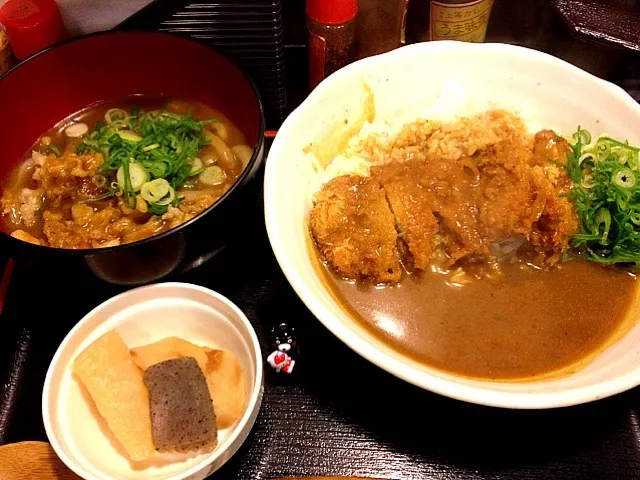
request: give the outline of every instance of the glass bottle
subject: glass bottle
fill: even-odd
[[[455,40],[471,42],[483,42],[485,39],[493,2],[493,0],[430,0],[430,11],[429,40]]]
[[[358,11],[358,0],[307,0],[306,4],[307,22],[309,33],[309,64],[310,88],[312,89],[327,76],[354,60],[356,28],[355,18]]]
[[[472,42],[483,42],[486,36],[487,28],[494,0],[410,0],[407,24],[407,34],[409,42],[436,40],[456,40]]]

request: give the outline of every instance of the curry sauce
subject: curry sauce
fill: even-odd
[[[435,368],[467,377],[495,380],[526,379],[565,370],[578,368],[630,326],[629,313],[634,301],[637,286],[636,277],[621,269],[609,268],[582,261],[571,261],[549,270],[541,270],[522,264],[503,264],[500,276],[459,286],[452,285],[444,275],[431,272],[408,276],[398,285],[380,287],[344,280],[318,261],[317,269],[335,300],[370,334],[402,354]]]

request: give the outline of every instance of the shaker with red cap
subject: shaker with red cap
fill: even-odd
[[[35,53],[67,38],[68,34],[55,0],[8,0],[0,9],[0,24],[4,27],[10,44],[16,57],[22,60]]]
[[[312,90],[324,78],[353,60],[355,43],[355,35],[356,31],[355,18],[358,11],[358,0],[306,0],[307,25],[309,32],[309,64],[310,86]]]

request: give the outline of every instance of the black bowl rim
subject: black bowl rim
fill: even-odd
[[[258,110],[260,115],[258,137],[252,157],[239,176],[227,191],[206,209],[187,221],[166,231],[134,242],[108,247],[101,247],[81,249],[69,249],[33,244],[16,238],[1,230],[0,233],[5,239],[21,248],[33,248],[42,253],[66,254],[83,256],[104,254],[132,247],[137,247],[147,243],[167,237],[189,226],[209,213],[237,190],[244,179],[254,167],[260,155],[264,156],[263,148],[265,144],[265,136],[266,124],[263,104],[261,96],[253,79],[246,71],[244,67],[240,66],[231,58],[203,41],[171,33],[140,30],[136,29],[118,29],[95,32],[71,38],[46,48],[32,55],[0,76],[0,82],[14,71],[20,68],[25,64],[50,51],[65,45],[94,37],[106,36],[140,34],[149,36],[179,38],[186,41],[201,45],[221,56],[237,69],[249,84],[254,93],[258,106]]]

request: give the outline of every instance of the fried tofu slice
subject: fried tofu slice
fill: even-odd
[[[115,331],[110,331],[91,344],[75,359],[73,367],[74,372],[88,391],[98,411],[104,418],[115,437],[123,446],[132,461],[145,461],[156,452],[153,444],[148,391],[143,382],[143,375],[132,359],[129,349],[120,336]]]
[[[131,349],[131,354],[134,361],[140,369],[144,371],[153,365],[170,359],[186,357],[193,357],[204,372],[208,361],[205,353],[202,348],[183,339],[176,337],[169,337],[153,343]]]
[[[204,348],[207,358],[207,363],[205,371],[208,386],[213,400],[218,428],[223,429],[231,427],[244,413],[246,402],[246,380],[240,364],[233,354],[226,351]]]
[[[377,283],[398,282],[403,274],[396,246],[397,235],[394,217],[386,200],[384,191],[378,181],[369,178],[351,175],[347,175],[332,179],[316,194],[314,206],[311,213],[310,226],[311,233],[318,247],[330,265],[340,274],[349,279],[369,279]]]

